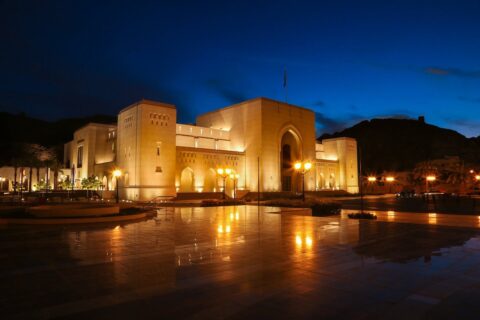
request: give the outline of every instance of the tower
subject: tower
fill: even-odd
[[[146,100],[142,100],[123,109],[118,116],[117,164],[123,175],[119,185],[124,198],[132,200],[150,200],[159,196],[175,196],[176,139],[176,108],[172,105]]]

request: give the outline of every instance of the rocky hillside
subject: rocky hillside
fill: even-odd
[[[438,127],[418,120],[396,119],[374,119],[363,121],[336,134],[323,134],[319,139],[344,136],[356,138],[361,149],[364,173],[388,171],[389,170],[399,171],[412,169],[416,163],[423,161],[442,158],[446,156],[460,156],[467,164],[480,164],[480,137],[474,138],[468,138],[453,130]]]

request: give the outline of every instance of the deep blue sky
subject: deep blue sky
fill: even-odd
[[[457,130],[468,136],[480,136],[480,1],[315,1],[309,2],[293,1],[45,1],[0,0],[0,111],[22,112],[48,119],[104,113],[116,114],[119,109],[143,97],[176,104],[180,122],[193,122],[197,114],[261,95],[284,101],[283,72],[286,67],[288,75],[288,102],[314,109],[317,113],[318,133],[333,131],[367,118],[378,117],[415,117],[425,114],[427,122]]]

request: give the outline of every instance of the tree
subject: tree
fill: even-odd
[[[458,193],[461,193],[465,191],[465,186],[467,182],[469,179],[469,174],[465,169],[463,165],[462,166],[458,166],[452,170],[447,172],[447,176],[446,181],[447,183],[452,185],[456,188]]]
[[[72,182],[68,176],[67,178],[59,183],[59,187],[63,190],[70,190],[72,187]]]
[[[103,186],[101,181],[96,177],[92,175],[92,176],[82,179],[81,183],[82,189],[87,190],[98,190],[102,188]]]
[[[425,161],[417,164],[414,169],[411,178],[411,182],[416,186],[420,186],[425,185],[426,187],[426,177],[432,175],[436,177],[436,178],[439,177],[439,171],[437,167],[433,165],[430,161]],[[429,190],[425,190],[426,192]]]
[[[19,143],[12,147],[11,151],[10,149],[11,154],[11,158],[10,165],[12,165],[14,169],[14,178],[12,187],[13,187],[14,192],[17,192],[18,187],[21,185],[17,180],[18,176],[18,169],[26,165],[30,156],[28,152],[28,145],[27,145],[23,143]]]
[[[36,154],[39,161],[42,163],[46,170],[46,179],[45,183],[46,187],[45,190],[51,189],[50,188],[50,176],[49,172],[51,167],[56,167],[55,162],[56,164],[57,159],[54,148],[48,148],[41,146],[40,145],[36,151]]]

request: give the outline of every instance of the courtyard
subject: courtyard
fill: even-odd
[[[278,318],[367,319],[390,318],[477,319],[480,308],[480,233],[478,217],[390,212],[376,212],[378,221],[348,220],[344,211],[341,216],[313,217],[300,210],[282,213],[276,208],[248,206],[203,208],[160,208],[155,218],[133,223],[65,226],[0,226],[0,315],[2,319],[45,319],[54,318],[77,319],[172,319],[182,318],[213,319]]]

